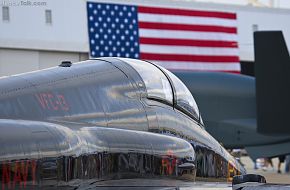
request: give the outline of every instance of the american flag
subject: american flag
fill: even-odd
[[[190,70],[221,71],[239,73],[240,69],[239,56],[237,38],[237,21],[235,13],[220,12],[214,11],[195,10],[147,6],[139,6],[91,2],[87,2],[88,24],[88,28],[91,57],[101,57],[105,56],[114,57],[125,57],[149,60],[162,66],[170,70]]]

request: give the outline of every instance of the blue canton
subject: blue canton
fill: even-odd
[[[91,57],[118,57],[139,58],[139,40],[138,27],[137,10],[137,6],[120,5],[112,4],[101,3],[87,2],[88,24],[88,28],[90,49],[90,53]]]

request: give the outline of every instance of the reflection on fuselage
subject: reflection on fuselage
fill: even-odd
[[[89,179],[96,181],[130,178],[158,178],[187,179],[194,180],[196,172],[194,156],[195,158],[195,154],[191,145],[182,139],[144,132],[131,131],[108,128],[84,128],[77,132],[75,132],[65,127],[54,125],[39,124],[38,122],[31,122],[28,124],[22,124],[23,121],[16,122],[8,120],[3,120],[6,126],[0,125],[2,130],[7,126],[12,129],[22,131],[47,131],[46,137],[52,141],[51,146],[56,146],[53,153],[45,146],[36,146],[32,147],[33,143],[42,143],[37,135],[30,133],[26,133],[22,138],[27,139],[27,143],[22,145],[23,148],[19,147],[21,142],[16,139],[12,139],[14,143],[9,145],[9,147],[4,144],[3,148],[18,148],[18,153],[13,155],[14,159],[2,161],[0,165],[2,189],[26,189],[46,187],[51,186],[56,188],[63,185],[73,188],[82,184],[92,183]],[[30,147],[32,152],[39,152],[39,155],[32,155],[28,152],[23,151],[25,147]],[[13,134],[7,132],[5,140],[12,138]],[[75,181],[79,181],[77,185],[73,185]],[[187,164],[187,167],[179,167],[185,164]],[[62,145],[57,147],[59,141]],[[18,123],[18,128],[14,125]]]
[[[60,68],[42,71],[34,77],[29,74],[14,77],[13,81],[22,88],[12,88],[9,81],[0,80],[1,91],[0,96],[0,138],[1,147],[0,152],[0,177],[2,189],[12,189],[23,188],[30,189],[32,184],[35,188],[69,186],[84,184],[94,181],[128,178],[161,178],[165,177],[177,179],[184,178],[194,180],[196,175],[198,180],[226,181],[231,179],[234,174],[245,173],[243,168],[202,128],[198,122],[185,113],[170,104],[161,101],[147,98],[143,81],[135,70],[124,63],[118,65],[124,72],[107,62],[99,61],[98,65],[91,61],[87,61],[80,73],[77,68],[82,68],[82,64],[77,64],[68,70]],[[48,82],[46,78],[56,80]]]

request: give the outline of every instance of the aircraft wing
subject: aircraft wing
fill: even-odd
[[[289,146],[290,148],[290,142],[288,141],[282,141],[282,142],[274,144],[269,144],[258,146],[250,146],[245,148],[247,152],[251,157],[253,159],[271,157],[276,157],[282,155],[286,154],[284,153],[286,152],[290,153]]]

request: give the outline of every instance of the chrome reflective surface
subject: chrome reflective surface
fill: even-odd
[[[246,173],[243,167],[214,139],[202,128],[200,123],[169,104],[159,100],[148,98],[144,82],[139,73],[124,61],[113,58],[104,58],[87,61],[64,68],[58,67],[44,70],[0,79],[0,177],[2,189],[41,189],[48,188],[52,189],[73,188],[103,180],[108,180],[130,178],[157,178],[182,179],[204,181],[230,181],[234,175]]]
[[[196,119],[199,121],[200,119],[199,110],[194,98],[193,97],[191,93],[188,89],[183,83],[182,81],[169,71],[167,69],[163,68],[161,69],[165,72],[166,72],[172,81],[175,89],[176,97],[176,103],[177,107],[191,115]]]
[[[118,58],[121,60],[127,63],[135,69],[140,75],[145,84],[146,89],[148,96],[149,97],[158,99],[162,100],[171,104],[173,104],[173,96],[171,86],[168,80],[165,75],[163,75],[161,71],[153,65],[149,64],[146,62],[140,60],[136,60],[127,58]]]
[[[195,164],[195,153],[191,145],[187,142],[181,139],[152,133],[136,131],[97,127],[86,127],[82,128],[78,131],[74,131],[64,126],[39,122],[29,122],[21,120],[16,121],[10,120],[1,120],[0,129],[5,132],[5,136],[2,136],[1,159],[0,163],[2,189],[28,189],[33,187],[58,186],[77,186],[83,183],[88,183],[89,178],[95,181],[118,179],[135,178],[159,178],[157,177],[195,180],[196,171]],[[83,180],[76,185],[69,184],[76,180]],[[14,135],[16,130],[21,134],[21,139]]]

